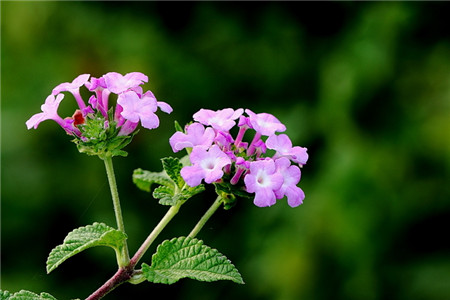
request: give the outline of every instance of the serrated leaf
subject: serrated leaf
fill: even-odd
[[[200,185],[193,188],[189,187],[175,193],[173,189],[165,186],[160,186],[153,191],[153,198],[160,199],[159,203],[163,205],[168,205],[173,206],[179,201],[185,201],[189,199],[195,195],[205,190],[204,185]]]
[[[107,246],[113,248],[118,253],[122,249],[123,241],[127,238],[126,234],[121,231],[117,230],[102,223],[95,223],[92,225],[85,226],[74,230],[67,235],[62,244],[54,248],[49,255],[47,262],[47,273],[49,273],[60,265],[62,262],[84,250],[96,246]]]
[[[216,193],[223,193],[232,194],[237,197],[246,198],[252,198],[253,196],[247,192],[241,187],[235,186],[230,183],[229,182],[215,183],[214,183],[216,191]]]
[[[0,299],[3,300],[56,300],[56,298],[49,294],[44,292],[39,295],[35,293],[29,291],[23,290],[19,291],[19,292],[12,294],[7,291],[0,291]]]
[[[186,162],[187,155],[181,159],[185,161],[182,163],[178,158],[168,157],[161,159],[163,165],[164,171],[159,173],[146,171],[141,169],[136,169],[133,174],[133,182],[142,190],[150,192],[152,184],[158,184],[161,185],[153,190],[153,197],[159,200],[159,204],[172,206],[181,201],[185,201],[197,194],[201,192],[205,189],[203,185],[192,187],[188,186],[180,175],[180,171]]]
[[[167,157],[161,159],[163,166],[164,169],[167,174],[172,180],[180,189],[185,185],[185,181],[183,179],[180,174],[180,172],[183,166],[178,158],[171,157]]]
[[[170,188],[166,186],[160,186],[154,189],[153,193],[153,197],[157,199],[159,199],[159,203],[163,205],[175,205],[177,198],[174,197],[174,192],[173,188]]]
[[[205,190],[205,188],[203,184],[200,184],[200,185],[193,187],[189,187],[189,186],[181,192],[183,200],[186,200],[201,192]]]
[[[144,263],[142,267],[143,274],[148,281],[156,283],[172,284],[183,278],[189,278],[201,281],[205,281],[230,280],[234,282],[242,284],[244,283],[240,274],[233,264],[222,254],[217,251],[203,244],[203,241],[194,238],[184,237],[179,237],[171,240],[167,240],[157,247],[157,251],[152,257],[152,262],[151,266]]]
[[[158,184],[170,187],[175,185],[174,184],[165,172],[152,172],[140,169],[135,169],[132,177],[134,182],[138,188],[144,191],[149,192],[152,184]]]
[[[0,290],[0,300],[6,300],[11,299],[9,298],[13,295],[8,291],[6,291]]]

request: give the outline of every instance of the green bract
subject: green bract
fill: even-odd
[[[78,137],[73,140],[76,144],[79,151],[86,154],[99,156],[101,158],[109,156],[127,156],[127,152],[122,149],[129,144],[134,136],[139,131],[137,130],[129,135],[118,135],[120,128],[117,128],[117,125],[115,121],[106,121],[103,115],[99,113],[95,114],[88,114],[83,124],[78,125],[83,137]],[[109,120],[113,120],[112,109],[109,114]]]

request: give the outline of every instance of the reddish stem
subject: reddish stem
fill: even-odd
[[[126,268],[121,268],[106,282],[98,289],[87,298],[85,299],[88,300],[96,300],[100,299],[117,287],[121,284],[128,280],[132,277],[133,270],[128,267]]]

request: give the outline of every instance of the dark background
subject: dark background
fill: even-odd
[[[103,163],[97,158],[79,154],[68,135],[52,121],[43,122],[37,130],[26,130],[25,121],[38,111],[54,87],[83,73],[98,77],[110,71],[125,73],[139,70],[150,77],[144,88],[153,90],[158,99],[170,103],[175,111],[170,115],[160,113],[161,126],[154,131],[142,130],[128,147],[129,157],[114,159],[131,254],[136,250],[167,209],[131,184],[131,173],[138,167],[159,172],[161,157],[173,155],[168,143],[175,119],[184,125],[198,109],[246,108],[273,114],[284,123],[294,144],[309,148],[310,160],[302,171],[301,186],[306,194],[304,205],[293,209],[283,199],[271,208],[258,208],[249,201],[241,201],[230,211],[219,211],[198,236],[225,255],[240,269],[246,285],[224,282],[206,283],[185,279],[171,286],[147,284],[121,286],[104,299],[151,299],[161,292],[169,299],[375,299],[442,300],[450,298],[450,242],[449,238],[450,202],[450,35],[448,17],[450,5],[445,2],[80,2],[1,2],[1,255],[1,288],[13,292],[23,289],[48,292],[59,299],[85,298],[116,271],[115,254],[108,248],[90,249],[68,260],[48,276],[45,271],[46,256],[72,229],[99,221],[115,227],[115,221]],[[181,212],[159,237],[157,241],[187,234],[214,199],[214,192],[209,190],[183,206]],[[68,94],[59,111],[61,116],[70,116],[76,106]],[[143,261],[150,262],[153,246]]]

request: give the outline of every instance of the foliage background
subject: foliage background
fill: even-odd
[[[230,282],[205,283],[184,280],[172,286],[144,284],[119,286],[107,299],[129,299],[128,293],[150,298],[152,294],[164,292],[169,299],[448,299],[450,292],[450,243],[448,235],[450,215],[450,33],[446,14],[450,8],[447,2],[164,2],[54,2],[1,2],[1,9],[1,138],[1,254],[1,288],[14,292],[23,289],[49,292],[59,299],[85,298],[115,272],[114,252],[109,249],[91,249],[70,259],[49,275],[45,275],[45,261],[49,252],[74,228],[100,221],[114,226],[115,222],[103,164],[99,159],[79,154],[67,135],[53,122],[43,122],[37,130],[26,130],[25,121],[34,114],[54,87],[83,73],[99,76],[110,71],[122,72],[140,71],[150,76],[148,87],[160,100],[169,102],[175,109],[171,115],[160,114],[161,128],[151,131],[142,130],[128,147],[129,157],[115,159],[115,165],[131,252],[135,251],[166,210],[131,184],[131,173],[137,167],[157,171],[161,169],[159,158],[173,154],[168,144],[175,119],[184,125],[199,108],[247,107],[257,112],[270,112],[285,123],[294,144],[309,147],[310,160],[303,170],[301,185],[306,194],[304,205],[291,210],[283,200],[267,210],[242,201],[232,211],[220,211],[198,236],[229,257],[242,273],[246,285],[236,285]],[[212,201],[213,193],[209,191],[187,204],[158,240],[187,234]],[[60,110],[61,116],[71,115],[75,102],[65,101]],[[150,252],[143,259],[150,261]]]

